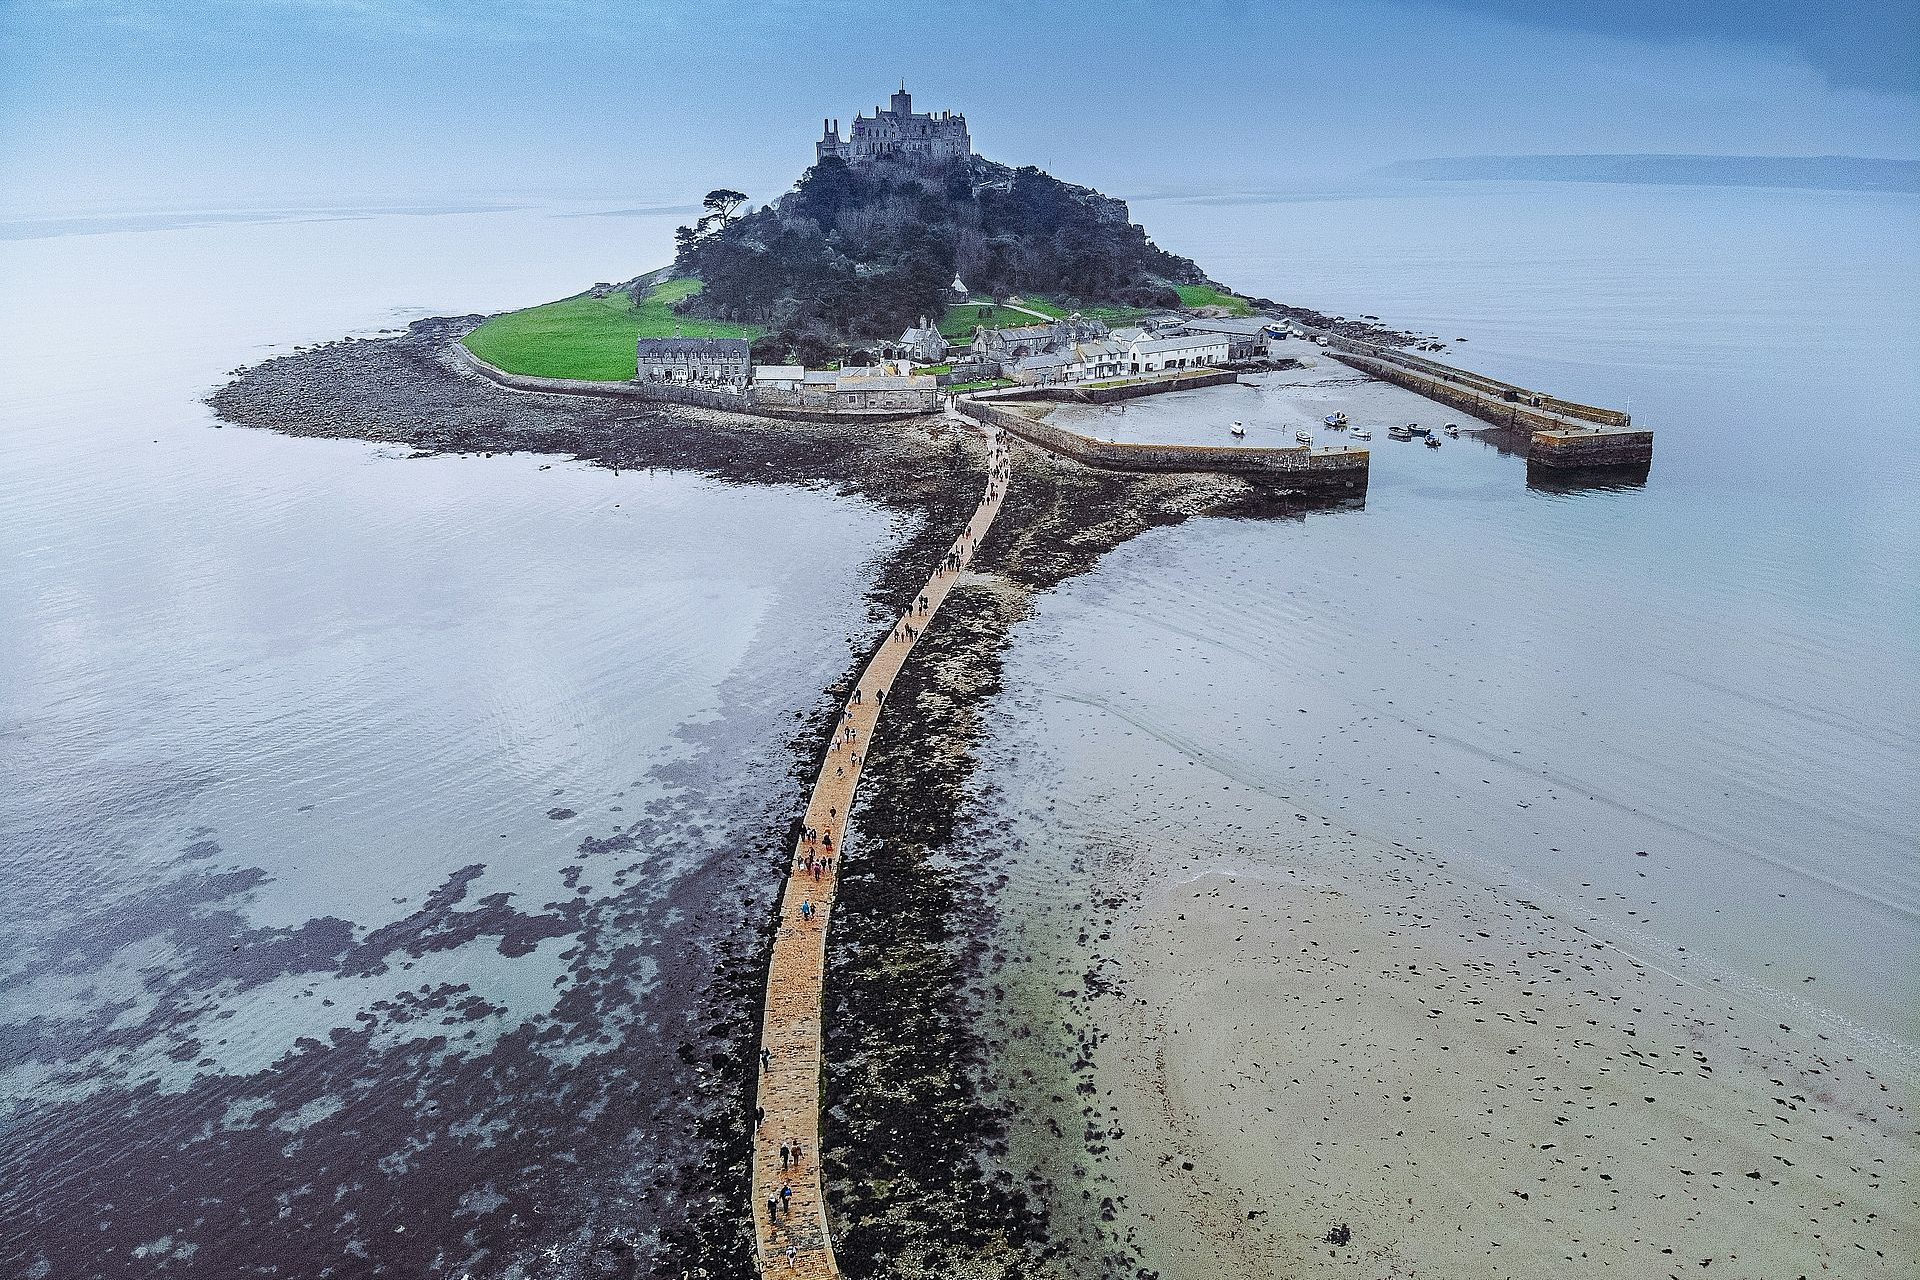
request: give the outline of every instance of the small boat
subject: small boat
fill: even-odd
[[[1242,422],[1237,421],[1232,424],[1230,434],[1236,438],[1244,438],[1246,434],[1245,426]]]
[[[1409,423],[1406,428],[1412,435],[1419,436],[1427,436],[1431,434],[1431,428],[1423,426],[1417,423]]]
[[[1326,427],[1333,430],[1344,430],[1348,425],[1348,417],[1343,413],[1338,412],[1324,417],[1323,422]]]
[[[1388,433],[1391,438],[1398,440],[1410,440],[1414,437],[1412,430],[1406,426],[1395,425],[1388,428]]]
[[[1436,449],[1441,447],[1442,441],[1437,437],[1429,435],[1424,442],[1428,448]]]
[[[1296,432],[1295,437],[1296,441],[1303,444],[1313,444],[1313,437],[1311,433],[1305,430]]]
[[[1460,429],[1457,424],[1450,423],[1445,426],[1444,430],[1447,435],[1456,438],[1460,435]]]
[[[1372,440],[1372,434],[1370,430],[1362,428],[1354,428],[1350,434],[1352,438],[1362,440]]]

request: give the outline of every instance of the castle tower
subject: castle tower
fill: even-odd
[[[901,89],[890,97],[890,109],[892,114],[898,117],[906,117],[912,115],[911,104],[911,96],[905,89],[904,80],[901,80]]]

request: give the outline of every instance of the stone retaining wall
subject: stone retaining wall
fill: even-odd
[[[488,379],[506,387],[527,392],[623,398],[649,402],[675,403],[780,420],[826,422],[863,421],[889,422],[925,416],[938,410],[933,397],[909,392],[911,400],[883,407],[848,409],[818,402],[814,395],[759,391],[736,392],[723,389],[674,384],[554,379],[511,373],[486,362],[458,342],[452,345],[467,366]]]
[[[1103,441],[1084,436],[978,399],[962,398],[956,405],[962,414],[997,426],[1030,443],[1090,466],[1123,471],[1209,471],[1266,476],[1287,481],[1291,486],[1318,491],[1364,492],[1367,482],[1370,454],[1358,448],[1337,454],[1318,453],[1305,446],[1284,449],[1143,444]]]
[[[1072,399],[1094,404],[1105,404],[1162,393],[1221,385],[1237,381],[1238,374],[1230,370],[1221,370],[1196,376],[1181,377],[1107,387],[1082,386],[1050,389],[1070,391]]]

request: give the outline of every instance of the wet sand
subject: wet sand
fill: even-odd
[[[1098,1166],[1139,1265],[1169,1280],[1204,1277],[1690,1275],[1766,1277],[1908,1275],[1916,1257],[1916,1146],[1909,1088],[1813,1028],[1784,1026],[1712,984],[1644,964],[1601,934],[1428,857],[1328,832],[1291,840],[1251,866],[1214,864],[1152,878],[1111,925],[1112,996],[1089,1005],[1099,1041],[1083,1111],[1102,1148]],[[1326,1237],[1340,1223],[1352,1231],[1344,1248]]]

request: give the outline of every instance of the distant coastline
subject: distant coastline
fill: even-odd
[[[1920,160],[1843,156],[1769,156],[1630,154],[1595,154],[1587,155],[1496,155],[1430,158],[1401,161],[1373,170],[1370,176],[1392,179],[1473,181],[1528,180],[1537,181],[1786,188],[1920,193]]]

